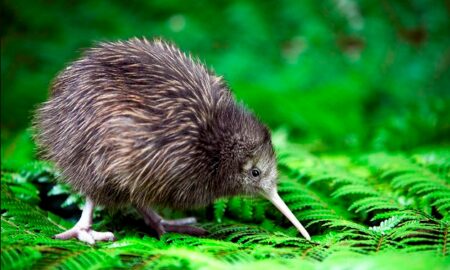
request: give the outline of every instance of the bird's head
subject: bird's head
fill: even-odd
[[[238,111],[234,110],[230,110],[217,122],[221,124],[218,129],[220,134],[219,165],[219,173],[221,181],[227,181],[226,186],[232,186],[229,193],[224,195],[244,194],[247,195],[260,195],[266,198],[270,201],[287,217],[306,239],[310,240],[309,234],[287,206],[278,194],[277,189],[277,182],[278,178],[277,165],[275,153],[271,140],[271,136],[267,127],[251,114],[243,110]]]
[[[262,142],[258,145],[241,165],[240,175],[239,177],[243,183],[242,187],[245,194],[257,194],[262,196],[269,200],[277,209],[285,215],[306,239],[311,240],[310,236],[306,230],[301,224],[285,203],[278,194],[277,189],[278,176],[276,158],[270,139]]]

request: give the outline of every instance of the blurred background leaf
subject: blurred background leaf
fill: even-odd
[[[96,41],[124,39],[135,36],[160,37],[173,41],[185,51],[197,56],[226,79],[238,98],[243,101],[273,129],[283,127],[288,129],[291,139],[302,141],[313,151],[405,149],[422,145],[447,143],[450,132],[450,66],[449,4],[445,1],[366,1],[333,0],[317,1],[184,1],[165,0],[149,1],[111,1],[3,0],[1,5],[1,124],[2,160],[7,160],[6,167],[17,167],[35,157],[28,129],[33,111],[38,104],[46,100],[49,84],[56,74]]]

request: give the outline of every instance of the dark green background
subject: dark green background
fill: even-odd
[[[361,1],[336,0],[314,1],[166,1],[37,1],[2,1],[1,14],[1,128],[3,165],[15,167],[33,157],[33,147],[28,130],[33,109],[47,98],[48,86],[58,71],[96,41],[124,39],[131,37],[162,37],[178,44],[182,49],[198,57],[226,79],[238,98],[242,100],[273,129],[287,128],[293,140],[300,140],[312,151],[399,149],[405,150],[417,146],[447,143],[450,132],[450,33],[449,14],[450,6],[448,1]]]

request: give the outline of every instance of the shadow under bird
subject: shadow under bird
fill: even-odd
[[[195,218],[186,218],[178,220],[165,220],[150,208],[156,206],[183,209],[205,206],[220,197],[239,195],[262,195],[272,202],[293,224],[307,240],[310,236],[277,193],[277,171],[276,160],[269,130],[251,113],[236,101],[223,79],[210,71],[198,61],[184,54],[172,44],[159,40],[150,41],[135,38],[125,41],[100,43],[85,52],[81,58],[73,62],[59,74],[52,84],[50,98],[37,110],[34,121],[35,138],[44,157],[53,162],[61,172],[61,179],[86,197],[86,203],[80,219],[73,228],[56,235],[57,239],[77,239],[92,244],[96,241],[114,240],[112,232],[98,232],[91,229],[94,206],[101,205],[111,208],[134,207],[142,214],[147,225],[154,229],[159,236],[169,231],[203,236],[207,231],[191,225],[196,222]]]

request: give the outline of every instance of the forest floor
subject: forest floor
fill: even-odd
[[[163,210],[163,214],[175,217],[190,214],[199,217],[200,225],[210,232],[205,238],[169,233],[157,240],[145,226],[143,221],[133,212],[115,213],[98,210],[95,228],[113,230],[118,241],[101,243],[91,246],[74,240],[66,241],[52,239],[53,235],[71,227],[79,214],[78,206],[82,204],[81,196],[71,193],[69,188],[60,184],[54,184],[58,174],[50,164],[37,161],[19,171],[3,171],[1,179],[1,263],[2,269],[101,269],[120,268],[146,269],[255,269],[263,267],[270,269],[446,269],[450,266],[449,254],[450,200],[450,150],[445,147],[434,147],[408,152],[375,152],[360,154],[313,154],[285,140],[275,138],[281,175],[279,185],[280,195],[312,235],[312,241],[305,240],[287,220],[268,202],[261,198],[247,198],[237,197],[221,199],[205,209],[185,213]]]

